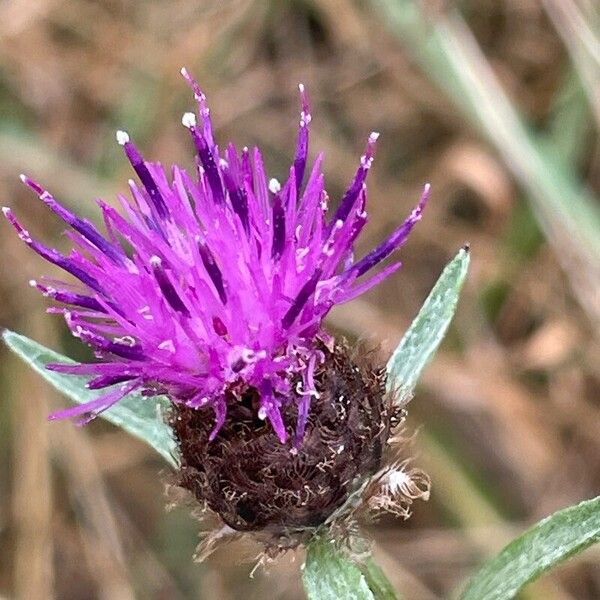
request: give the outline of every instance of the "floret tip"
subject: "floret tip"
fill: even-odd
[[[116,135],[117,142],[122,146],[129,142],[130,140],[128,133],[122,130],[117,130]]]
[[[187,112],[183,114],[182,119],[182,124],[188,129],[196,126],[196,115],[191,112]]]

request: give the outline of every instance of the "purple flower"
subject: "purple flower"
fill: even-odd
[[[313,377],[332,341],[323,328],[323,319],[334,305],[348,301],[374,286],[400,267],[398,260],[373,274],[372,270],[400,246],[420,217],[428,194],[428,185],[412,214],[379,246],[355,262],[352,246],[367,221],[365,180],[372,161],[378,134],[372,133],[351,184],[330,216],[320,153],[311,169],[307,169],[309,126],[311,119],[306,91],[299,85],[302,105],[295,159],[284,184],[267,178],[260,150],[216,145],[206,96],[184,68],[182,73],[194,91],[199,114],[186,113],[181,120],[190,133],[196,152],[196,169],[191,173],[175,165],[168,174],[159,163],[146,161],[124,131],[116,134],[140,182],[129,181],[130,196],[119,195],[121,211],[98,199],[106,232],[62,206],[48,191],[27,176],[21,178],[67,225],[73,248],[68,257],[30,237],[9,208],[2,209],[22,240],[41,256],[78,279],[77,284],[45,279],[32,282],[43,294],[67,306],[50,310],[63,313],[71,332],[94,349],[99,362],[72,365],[52,364],[47,367],[60,372],[90,376],[89,389],[109,389],[94,401],[53,413],[50,418],[82,416],[86,422],[132,391],[141,390],[148,395],[166,393],[172,401],[193,408],[211,408],[216,416],[210,439],[215,437],[227,417],[227,400],[251,389],[257,391],[257,417],[269,420],[282,443],[287,436],[281,408],[288,402],[297,402],[296,439],[302,439],[312,399],[318,396]]]

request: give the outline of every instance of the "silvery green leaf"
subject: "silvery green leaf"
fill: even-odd
[[[355,562],[344,552],[337,547],[334,541],[324,535],[317,534],[308,545],[306,559],[303,569],[302,579],[307,596],[309,600],[400,600],[382,570],[370,558],[365,562]]]
[[[358,566],[342,553],[331,540],[323,536],[315,536],[307,548],[307,553],[302,575],[304,587],[309,600],[376,600],[376,596],[372,592],[365,577]]]
[[[507,545],[496,557],[488,561],[472,579],[462,596],[462,600],[509,600],[515,597],[521,588],[547,570],[573,555],[600,541],[600,496],[559,511],[543,520]]]
[[[165,396],[145,397],[138,393],[130,393],[115,405],[102,413],[100,416],[142,440],[152,447],[173,467],[177,466],[177,448],[169,427],[164,420],[164,414],[170,404]],[[46,365],[52,362],[73,363],[74,361],[20,334],[5,329],[2,335],[4,341],[10,349],[34,369],[56,389],[76,403],[85,403],[96,398],[100,392],[88,390],[85,386],[89,378],[59,373],[47,370]]]
[[[370,558],[361,569],[372,592],[377,600],[401,600],[399,596],[385,575],[382,569]]]
[[[387,366],[387,388],[396,390],[402,403],[408,401],[424,367],[434,354],[442,340],[454,315],[461,290],[467,274],[470,258],[468,246],[464,246],[445,268],[413,322],[389,360]]]

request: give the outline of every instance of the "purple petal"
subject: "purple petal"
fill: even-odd
[[[384,259],[405,242],[413,227],[421,218],[423,209],[429,197],[430,187],[428,183],[425,187],[418,205],[402,225],[391,234],[386,241],[385,241],[359,261],[351,268],[358,276],[362,275]]]
[[[273,200],[272,209],[273,235],[271,256],[273,260],[278,260],[283,252],[286,238],[286,223],[285,214],[280,193],[275,193]]]
[[[165,219],[169,214],[169,210],[162,195],[141,154],[135,145],[130,140],[128,134],[122,131],[117,131],[117,141],[123,146],[125,153],[137,175],[147,191],[153,206],[161,219]]]
[[[282,324],[285,330],[290,327],[300,313],[306,303],[315,290],[321,276],[321,270],[317,269],[311,278],[304,284],[293,303],[285,315],[282,321]]]
[[[345,193],[335,214],[331,222],[333,225],[337,220],[345,221],[363,188],[363,186],[372,163],[376,143],[379,136],[378,132],[372,132],[369,137],[365,153],[361,158],[360,165],[350,186]]]
[[[296,153],[294,161],[296,188],[297,194],[300,191],[305,171],[308,152],[309,132],[309,125],[311,121],[311,117],[308,96],[304,86],[301,82],[298,87],[300,92],[302,108],[300,116]]]
[[[209,248],[199,240],[197,242],[199,252],[204,266],[217,292],[222,303],[226,305],[227,299],[221,271],[216,263],[215,259]]]
[[[277,401],[274,396],[271,382],[267,380],[263,380],[259,387],[261,406],[259,410],[259,418],[263,418],[268,417],[271,424],[281,443],[285,443],[287,440],[287,435],[279,407]]]
[[[159,163],[146,161],[125,132],[117,132],[117,139],[142,183],[129,182],[129,196],[119,196],[120,211],[98,199],[107,233],[60,204],[47,190],[26,176],[22,179],[69,227],[65,235],[74,248],[67,256],[32,239],[7,207],[3,211],[23,241],[44,258],[81,281],[76,285],[45,279],[43,283],[31,282],[45,295],[69,306],[55,306],[49,310],[63,314],[72,333],[92,348],[99,362],[87,364],[51,364],[50,370],[86,377],[90,390],[116,386],[84,406],[72,407],[54,414],[53,418],[87,414],[94,416],[137,387],[144,395],[167,394],[172,401],[215,411],[215,423],[210,435],[213,440],[227,418],[227,398],[249,387],[259,392],[259,418],[268,419],[283,444],[293,424],[283,422],[282,403],[297,402],[294,443],[299,446],[309,425],[310,405],[320,401],[314,378],[317,362],[323,359],[322,345],[332,341],[323,328],[323,319],[334,305],[349,300],[378,284],[401,266],[397,262],[359,280],[403,243],[421,214],[429,188],[409,218],[383,243],[354,264],[353,246],[366,222],[366,178],[373,158],[377,134],[371,134],[355,175],[332,218],[328,217],[328,195],[325,188],[321,155],[308,167],[310,109],[306,92],[300,85],[302,106],[294,159],[283,187],[267,175],[260,149],[238,151],[233,144],[216,146],[208,101],[198,84],[185,69],[181,72],[192,88],[198,105],[198,116],[187,112],[181,121],[189,129],[197,152],[194,175],[177,166],[166,171]]]
[[[79,424],[85,424],[110,407],[120,400],[139,385],[138,381],[133,382],[120,386],[116,389],[110,391],[89,402],[53,412],[47,417],[51,420],[62,419],[85,415]]]
[[[29,232],[22,227],[8,207],[3,207],[3,213],[17,232],[21,240],[31,247],[34,251],[45,259],[71,274],[89,287],[101,293],[102,289],[99,283],[95,278],[91,277],[82,269],[75,264],[73,260],[66,257],[55,250],[48,247],[34,240],[30,237]]]
[[[165,299],[174,310],[181,313],[189,318],[191,316],[188,309],[175,289],[168,276],[163,266],[161,258],[155,255],[150,258],[150,264],[154,273],[157,282]]]
[[[121,249],[114,246],[104,238],[91,222],[80,218],[58,203],[58,202],[48,191],[31,179],[24,175],[21,175],[21,180],[38,194],[41,200],[63,220],[87,239],[114,262],[120,265],[124,264],[125,255]]]

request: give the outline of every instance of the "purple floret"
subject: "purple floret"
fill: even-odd
[[[95,349],[98,363],[47,365],[52,370],[91,377],[89,389],[111,388],[92,402],[52,413],[51,418],[82,416],[86,422],[134,390],[141,390],[148,395],[164,393],[174,402],[197,408],[212,407],[215,417],[213,439],[226,419],[228,399],[253,387],[259,394],[258,417],[269,420],[283,443],[287,436],[280,409],[286,402],[298,402],[297,440],[301,439],[312,399],[320,397],[313,382],[316,365],[325,358],[321,348],[331,342],[321,322],[332,307],[362,294],[400,267],[396,261],[374,275],[366,275],[405,241],[427,201],[428,185],[412,214],[387,240],[355,263],[352,245],[367,221],[365,180],[373,158],[377,134],[371,134],[355,176],[330,220],[320,154],[307,176],[308,135],[311,118],[305,87],[300,86],[302,108],[295,159],[284,184],[267,178],[259,149],[238,151],[232,143],[222,149],[216,145],[206,97],[188,73],[182,70],[198,102],[198,116],[187,112],[181,121],[189,129],[196,151],[197,167],[192,174],[175,165],[168,174],[159,163],[146,161],[124,131],[116,136],[141,183],[129,182],[131,196],[120,195],[121,212],[99,199],[107,234],[103,234],[92,223],[73,214],[37,183],[24,175],[21,179],[71,228],[66,232],[74,246],[68,257],[32,239],[7,207],[3,211],[23,241],[42,257],[74,276],[79,284],[52,281],[32,282],[44,295],[69,306],[60,308],[73,334]]]

